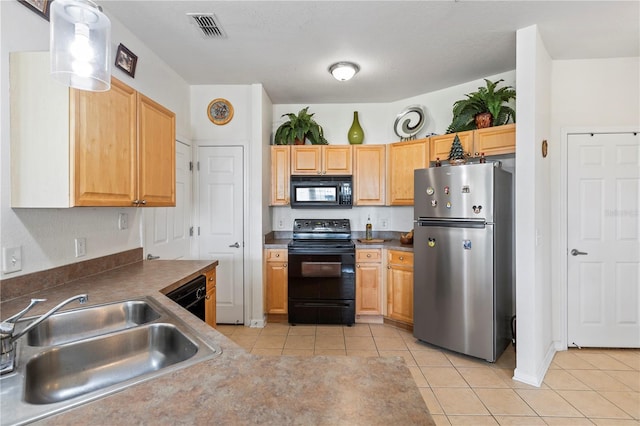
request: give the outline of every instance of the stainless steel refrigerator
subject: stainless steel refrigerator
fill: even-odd
[[[495,362],[511,340],[510,322],[512,315],[513,261],[513,213],[512,174],[500,168],[500,163],[485,163],[423,169],[415,170],[414,243],[414,336],[419,340],[457,352]]]

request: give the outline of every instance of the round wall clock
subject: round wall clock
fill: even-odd
[[[214,124],[219,125],[224,125],[231,121],[233,117],[234,113],[233,107],[229,101],[225,99],[221,98],[217,98],[210,102],[207,108],[208,117]]]

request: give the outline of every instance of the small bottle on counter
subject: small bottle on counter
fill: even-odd
[[[372,238],[372,225],[370,220],[370,216],[368,216],[368,217],[365,230],[365,236],[366,240],[371,240]]]
[[[441,167],[441,162],[439,157],[437,157],[435,163],[435,167]]]
[[[479,163],[484,164],[482,163],[486,163],[485,153],[481,153]]]

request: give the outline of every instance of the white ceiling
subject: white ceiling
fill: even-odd
[[[107,13],[121,22],[190,84],[243,84],[262,83],[273,103],[340,103],[389,102],[429,92],[514,69],[516,65],[516,30],[536,23],[552,59],[584,59],[640,56],[640,1],[481,1],[477,0],[441,1],[144,1],[108,0],[99,2]],[[223,39],[204,39],[186,16],[189,12],[214,13],[227,36]],[[345,60],[358,63],[362,70],[349,82],[336,82],[326,70],[332,63]],[[141,56],[138,67],[145,62]]]

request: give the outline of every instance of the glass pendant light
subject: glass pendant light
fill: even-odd
[[[50,23],[50,40],[51,74],[54,79],[67,86],[83,90],[94,91],[108,91],[110,87],[111,71],[110,38],[111,26],[110,21],[106,15],[102,13],[101,8],[89,0],[56,0],[51,3]]]

